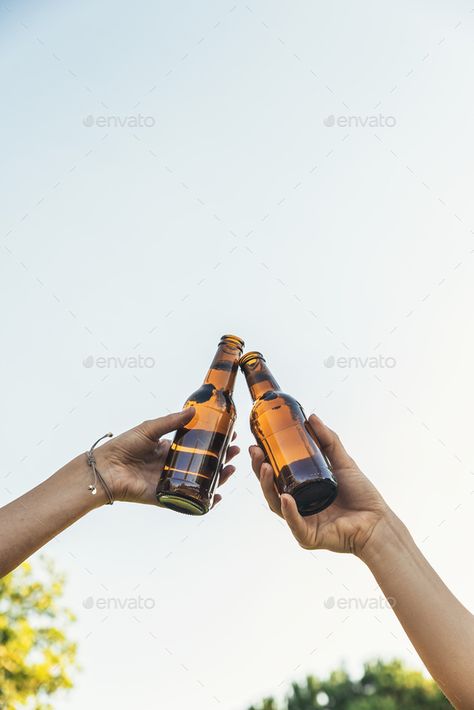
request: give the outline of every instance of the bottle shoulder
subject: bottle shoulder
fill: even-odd
[[[252,411],[259,412],[278,407],[284,405],[284,404],[302,409],[300,403],[291,395],[280,390],[270,390],[254,401]]]
[[[212,397],[215,389],[212,384],[203,384],[189,396],[186,401],[186,405],[197,404],[203,404],[209,401]]]
[[[235,405],[233,401],[231,393],[229,391],[215,388],[212,384],[203,384],[194,392],[190,395],[186,401],[185,406],[204,407],[217,410],[224,411],[231,413],[235,412]]]

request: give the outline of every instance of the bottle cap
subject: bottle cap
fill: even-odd
[[[240,367],[241,367],[252,360],[260,359],[264,361],[265,363],[265,359],[261,352],[255,351],[249,351],[249,352],[243,355],[240,359],[239,363]]]
[[[244,341],[238,336],[230,334],[226,334],[222,336],[221,337],[220,342],[225,341],[229,341],[233,344],[238,346],[242,351],[245,345]]]

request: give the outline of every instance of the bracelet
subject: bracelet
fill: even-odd
[[[92,495],[96,495],[97,491],[97,480],[99,480],[106,493],[108,500],[107,504],[112,505],[114,501],[112,493],[109,487],[103,477],[96,468],[96,460],[93,451],[97,444],[105,438],[113,437],[111,431],[98,439],[86,453],[87,461],[93,472],[94,476],[93,484],[88,485],[88,489]]]

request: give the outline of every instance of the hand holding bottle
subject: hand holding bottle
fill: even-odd
[[[338,497],[330,506],[315,516],[303,517],[299,514],[294,499],[288,494],[279,496],[275,488],[273,472],[269,464],[264,462],[264,452],[257,446],[250,447],[253,468],[259,479],[266,499],[271,509],[285,519],[298,542],[304,549],[326,549],[337,552],[353,552],[367,564],[425,665],[455,708],[468,710],[473,707],[474,687],[472,671],[472,660],[474,652],[474,618],[445,585],[419,550],[405,526],[390,509],[372,483],[368,480],[345,450],[337,435],[314,415],[308,418],[321,447],[331,464],[339,485]]]
[[[120,435],[95,450],[98,469],[104,477],[112,492],[115,500],[152,504],[157,505],[155,490],[171,445],[171,440],[162,437],[166,434],[183,427],[194,417],[194,407],[189,407],[183,411],[147,421]],[[219,485],[225,482],[235,470],[234,466],[227,463],[240,452],[239,446],[233,445],[228,448],[225,464],[219,473]],[[221,495],[215,495],[214,504],[221,499]]]
[[[275,486],[272,467],[264,459],[264,454],[261,448],[255,445],[250,448],[253,469],[259,479],[265,497],[271,510],[285,519],[299,544],[306,549],[326,549],[337,552],[351,552],[360,556],[374,533],[393,514],[373,484],[368,480],[345,450],[338,436],[313,414],[308,420],[323,452],[329,461],[339,485],[339,491],[336,500],[327,508],[318,514],[304,517],[299,514],[294,499],[289,494],[279,495]]]
[[[0,509],[0,577],[6,574],[63,530],[83,516],[108,502],[104,487],[98,482],[95,494],[91,494],[92,473],[87,461],[86,454],[82,453],[36,487]],[[161,438],[166,434],[186,425],[194,415],[194,409],[190,407],[185,410],[152,420],[145,421],[94,450],[97,469],[110,489],[114,500],[157,505],[155,490],[171,445],[171,440]],[[236,469],[227,463],[239,452],[239,446],[232,445],[227,449],[226,462],[218,472],[218,485],[224,483]],[[220,495],[215,495],[213,499],[215,505],[220,499]]]

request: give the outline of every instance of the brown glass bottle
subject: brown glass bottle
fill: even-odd
[[[337,495],[337,483],[312,431],[301,406],[293,397],[282,392],[267,366],[263,355],[258,352],[249,352],[240,359],[240,366],[245,375],[254,404],[251,411],[250,420],[251,430],[273,468],[277,488],[280,494],[287,493],[293,496],[301,515],[306,516],[320,512],[331,504]]]
[[[231,436],[236,416],[236,411],[232,396],[237,371],[244,344],[243,340],[234,335],[223,335],[207,375],[202,386],[189,397],[183,407],[195,407],[195,414],[188,424],[177,431],[162,472],[157,488],[156,495],[160,504],[176,511],[193,515],[202,515],[207,513],[212,504],[213,495]]]

